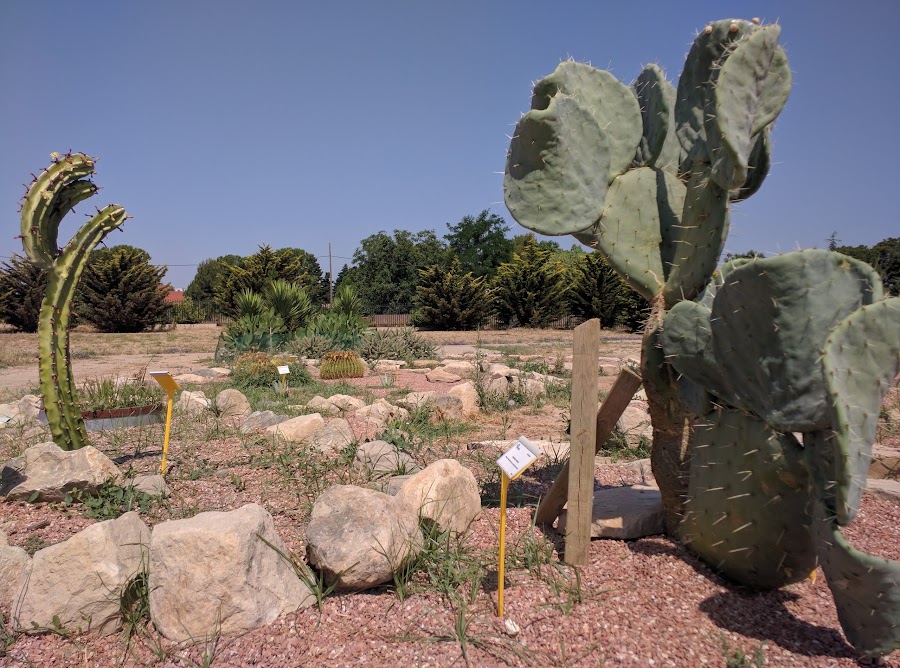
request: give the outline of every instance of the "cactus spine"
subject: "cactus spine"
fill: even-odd
[[[76,396],[76,389],[69,365],[69,335],[68,326],[72,299],[91,250],[111,231],[122,225],[127,217],[124,209],[117,205],[110,205],[99,211],[81,228],[62,250],[57,247],[59,225],[66,214],[78,203],[96,193],[97,187],[86,178],[93,174],[95,159],[76,153],[62,156],[54,154],[52,164],[33,180],[24,198],[21,214],[21,234],[25,253],[32,262],[49,270],[48,285],[41,309],[39,323],[39,373],[45,411],[54,441],[64,450],[73,450],[87,445],[87,438]]]

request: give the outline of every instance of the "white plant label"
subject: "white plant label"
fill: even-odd
[[[508,450],[496,460],[498,465],[511,480],[517,477],[536,461],[539,456],[543,454],[540,448],[524,436],[520,436],[517,442]]]
[[[289,365],[281,365],[277,367],[278,373],[281,375],[286,375],[290,373]]]

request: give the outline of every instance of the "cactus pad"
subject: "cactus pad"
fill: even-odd
[[[667,81],[663,72],[656,64],[650,64],[643,69],[631,87],[639,102],[643,129],[642,136],[635,155],[633,165],[637,167],[645,166],[656,167],[674,174],[677,170],[680,146],[674,131],[674,113],[675,87]]]

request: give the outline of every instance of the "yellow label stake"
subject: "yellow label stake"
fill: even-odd
[[[166,471],[166,463],[167,453],[170,435],[170,428],[174,397],[175,392],[181,388],[174,379],[167,371],[150,371],[149,374],[166,392],[168,396],[166,419],[165,425],[163,449],[161,465],[161,474],[164,475]]]

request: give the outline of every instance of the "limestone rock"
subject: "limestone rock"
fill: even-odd
[[[320,429],[325,428],[325,421],[319,413],[314,413],[309,415],[302,415],[276,424],[267,428],[266,433],[271,436],[280,438],[284,440],[298,442],[302,441]]]
[[[452,531],[459,534],[464,532],[481,510],[481,503],[478,486],[473,474],[455,459],[443,459],[434,462],[407,480],[398,493],[396,498],[407,503],[416,510],[421,518],[430,520],[438,524],[442,529]]]
[[[350,485],[335,485],[326,490],[315,502],[307,532],[307,556],[309,563],[320,570],[329,584],[336,583],[336,588],[342,590],[363,590],[391,581],[394,572],[421,550],[423,540],[415,512],[407,505],[383,493]]]
[[[386,494],[395,497],[403,486],[414,474],[410,473],[411,474],[398,475],[392,476],[383,480],[380,486],[380,490]],[[416,466],[417,471],[420,468]]]
[[[254,411],[249,415],[241,426],[241,433],[248,433],[254,430],[266,428],[281,423],[288,419],[287,416],[279,415],[270,410]]]
[[[201,413],[209,409],[211,403],[202,391],[188,391],[186,390],[181,392],[179,399],[176,405],[179,409],[189,414],[194,414]]]
[[[377,424],[384,425],[392,421],[404,421],[409,419],[409,412],[405,409],[395,406],[383,398],[381,398],[369,405],[362,408],[357,411],[357,416],[364,418]]]
[[[546,393],[545,384],[543,380],[533,379],[529,378],[524,380],[523,387],[525,394],[530,397],[540,397]]]
[[[409,410],[413,410],[421,407],[433,401],[437,395],[437,392],[433,391],[425,391],[423,392],[412,392],[396,402],[401,406]]]
[[[215,401],[216,409],[220,417],[227,418],[244,418],[250,415],[252,411],[250,404],[245,395],[237,389],[230,388],[222,391],[216,396]]]
[[[457,360],[455,361],[446,362],[442,367],[445,372],[456,375],[462,378],[470,376],[475,370],[475,366],[474,362],[466,360]]]
[[[413,360],[412,365],[415,368],[424,369],[430,369],[440,365],[439,360],[421,359],[419,360]]]
[[[462,399],[457,396],[449,394],[437,395],[431,404],[434,411],[432,418],[438,421],[461,421],[464,416]]]
[[[455,386],[448,391],[448,394],[461,398],[463,417],[470,417],[479,414],[478,394],[475,385],[472,381],[467,381]]]
[[[631,401],[617,422],[616,428],[625,435],[630,443],[636,443],[642,437],[652,440],[652,430],[651,421],[646,402],[636,401]]]
[[[149,598],[151,619],[158,630],[170,640],[182,641],[255,629],[270,623],[281,614],[312,605],[315,597],[298,578],[286,558],[287,548],[276,532],[271,516],[257,504],[249,504],[230,512],[203,512],[189,519],[163,522],[154,527],[150,549],[149,572]]]
[[[494,392],[502,394],[507,394],[509,391],[510,383],[507,377],[502,376],[490,379],[487,383],[485,389],[491,392]]]
[[[876,443],[872,446],[872,458],[868,474],[868,478],[883,479],[900,478],[900,448],[896,447],[890,447]]]
[[[407,363],[403,360],[394,360],[384,359],[376,362],[372,369],[373,373],[386,373],[395,371],[407,366]]]
[[[399,450],[394,445],[382,440],[377,440],[364,443],[358,447],[353,465],[356,469],[373,478],[378,478],[399,473],[413,473],[421,470],[409,454]]]
[[[38,551],[31,561],[31,572],[23,594],[13,609],[12,618],[20,630],[53,626],[55,616],[63,628],[74,631],[98,630],[103,633],[113,633],[119,625],[120,595],[127,582],[147,568],[150,531],[136,512],[128,512],[116,519],[94,524],[65,541]]]
[[[434,369],[425,374],[427,380],[431,382],[441,382],[448,383],[460,381],[462,378],[458,375],[445,371],[443,367]]]
[[[329,401],[340,410],[345,412],[354,411],[364,407],[366,404],[364,400],[353,396],[342,394],[335,394],[328,398]]]
[[[307,441],[310,447],[314,448],[325,454],[337,454],[346,447],[357,440],[347,419],[337,419],[323,428],[318,430],[311,435]]]
[[[654,485],[632,485],[599,490],[594,492],[591,537],[629,540],[664,533],[664,523],[661,496],[658,488]],[[560,515],[557,531],[564,532],[567,519],[565,509]]]
[[[162,475],[156,474],[154,475],[137,475],[131,482],[131,486],[136,490],[155,497],[160,497],[164,498],[170,495],[170,489]]]
[[[18,598],[30,572],[31,564],[31,558],[24,549],[14,546],[7,546],[5,539],[0,547],[0,609],[9,610]]]
[[[121,478],[121,472],[108,457],[92,446],[88,446],[72,451],[64,451],[51,441],[27,449],[18,457],[6,462],[0,472],[0,495],[5,495],[7,500],[29,500],[36,491],[35,501],[63,501],[67,493],[78,490],[88,493],[93,492],[104,483]]]
[[[180,386],[187,384],[198,384],[203,383],[209,380],[208,377],[195,373],[183,373],[173,377]]]
[[[305,406],[306,409],[314,411],[320,414],[334,415],[340,412],[340,409],[331,401],[318,395],[316,395],[309,400]]]

